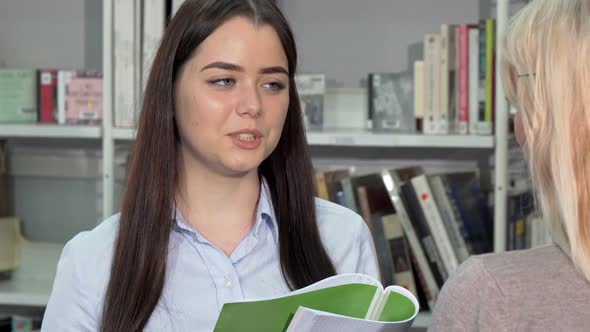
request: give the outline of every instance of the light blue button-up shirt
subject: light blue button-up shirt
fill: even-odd
[[[224,303],[250,299],[258,299],[278,296],[290,291],[281,273],[277,225],[268,187],[262,182],[255,224],[229,257],[186,222],[178,214],[170,239],[166,279],[162,296],[144,331],[212,331]],[[60,258],[51,296],[44,316],[42,332],[99,331],[103,300],[110,273],[112,252],[118,226],[119,215],[115,215],[102,223],[92,231],[80,233],[67,243]],[[316,199],[317,220],[323,243],[336,268],[338,273],[361,273],[379,278],[378,267],[370,231],[360,216],[345,208],[327,201]]]

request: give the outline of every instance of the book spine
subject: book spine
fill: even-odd
[[[463,23],[460,27],[460,52],[459,59],[460,57],[459,78],[459,96],[460,94],[459,106],[460,112],[458,118],[458,130],[459,134],[467,134],[468,130],[469,116],[469,66],[468,58],[469,52],[468,26]]]
[[[481,20],[479,24],[479,60],[478,67],[479,65],[478,84],[478,114],[475,134],[482,135],[487,135],[491,133],[491,124],[487,123],[485,119],[486,107],[486,66],[487,60],[486,41],[487,37],[486,20]]]
[[[422,130],[422,123],[424,118],[425,106],[425,89],[424,84],[425,80],[424,63],[423,61],[414,61],[414,107],[416,123],[415,130]]]
[[[424,283],[423,288],[425,293],[430,294],[430,299],[437,299],[440,289],[430,266],[429,261],[421,245],[418,234],[414,228],[404,204],[401,193],[400,184],[400,179],[393,173],[389,171],[383,171],[382,174],[383,181],[386,185],[391,201],[394,206],[405,235],[408,241],[410,247],[411,253],[414,257]]]
[[[479,77],[478,79],[479,71],[479,30],[477,26],[475,26],[469,29],[469,80],[469,133],[473,134],[477,134],[478,110],[478,103]]]
[[[40,70],[40,83],[39,100],[40,122],[43,123],[57,123],[57,117],[56,119],[57,111],[54,105],[57,105],[57,70]]]
[[[57,124],[66,124],[67,104],[67,92],[68,86],[72,79],[72,78],[76,76],[76,72],[72,70],[60,70],[58,73],[58,101]]]
[[[429,259],[431,268],[440,287],[448,277],[449,274],[444,265],[440,254],[426,220],[423,210],[421,209],[419,200],[415,191],[411,183],[404,183],[401,187],[401,191],[403,196],[403,200],[408,207],[407,211],[410,216],[411,221],[415,227],[427,256]]]
[[[143,13],[143,30],[142,53],[142,82],[141,84],[142,90],[144,92],[154,58],[164,32],[166,15],[166,5],[165,0],[144,0]]]
[[[423,273],[422,269],[418,263],[414,253],[413,252],[412,247],[410,247],[410,257],[412,264],[415,268],[414,270],[416,275],[417,282],[418,282],[421,290],[424,294],[428,307],[430,311],[434,310],[435,303],[438,297],[438,293],[431,293],[430,288],[429,288]],[[414,293],[417,294],[419,293]]]
[[[318,197],[325,200],[329,200],[330,199],[327,185],[324,172],[317,172],[315,175]]]
[[[346,207],[347,207],[356,213],[358,213],[359,212],[355,197],[356,197],[354,191],[350,177],[346,177],[341,180],[342,188],[346,202]]]
[[[463,218],[463,214],[461,212],[461,208],[457,200],[458,200],[457,196],[453,192],[448,180],[446,176],[442,175],[440,177],[445,193],[447,200],[450,205],[451,209],[453,213],[456,226],[469,254],[474,254],[478,252],[473,247],[469,241],[470,235],[465,226],[465,222]]]
[[[134,81],[136,77],[135,52],[135,16],[134,10],[135,0],[118,0],[113,3],[114,15],[114,57],[113,61],[114,73],[114,118],[116,127],[134,127],[134,116],[133,111],[135,107],[134,103],[135,99],[135,86]]]
[[[455,25],[454,28],[455,32],[454,49],[454,65],[455,71],[454,78],[453,105],[452,104],[454,116],[453,119],[455,126],[455,132],[458,132],[459,122],[459,116],[461,112],[460,105],[461,96],[460,93],[460,75],[459,71],[460,67],[460,55],[461,51],[460,38],[460,25]]]
[[[374,84],[373,82],[375,78],[375,74],[371,73],[368,74],[367,89],[368,101],[368,105],[367,122],[366,127],[369,131],[373,129],[373,125],[374,113],[375,111],[373,102],[375,97]]]
[[[494,89],[495,79],[495,20],[489,18],[486,22],[486,87],[485,122],[489,124],[490,132],[485,134],[491,134],[492,130],[495,88]]]
[[[459,265],[457,257],[454,251],[437,206],[433,199],[433,195],[427,180],[426,175],[421,175],[412,179],[411,183],[417,195],[418,200],[422,209],[427,223],[441,257],[446,270],[449,274],[455,270]]]
[[[4,69],[0,68],[0,122],[19,123],[32,123],[38,121],[38,74],[36,70],[22,69]]]
[[[425,84],[424,82],[426,99],[425,100],[425,114],[423,130],[425,134],[440,134],[440,74],[440,51],[441,37],[437,34],[425,34],[424,44]]]
[[[443,24],[441,27],[440,48],[440,82],[439,84],[440,90],[439,94],[440,98],[440,108],[439,106],[440,122],[439,133],[444,134],[449,133],[449,129],[452,128],[451,121],[453,118],[449,107],[450,93],[450,86],[449,82],[451,78],[451,70],[455,68],[450,64],[454,61],[453,54],[453,50],[452,41],[455,39],[450,36],[454,33],[454,29],[447,24]]]
[[[142,64],[142,59],[143,41],[142,37],[143,33],[143,19],[144,21],[143,12],[144,0],[134,0],[134,13],[133,11],[134,19],[133,44],[134,66],[134,79],[133,83],[134,89],[133,95],[134,93],[132,112],[133,126],[136,126],[138,122],[138,118],[141,110],[141,102],[143,97],[142,80],[143,75]]]
[[[456,215],[447,195],[441,176],[435,176],[428,179],[433,193],[436,205],[440,208],[440,213],[450,240],[460,263],[464,261],[469,257],[469,252],[463,237],[459,229],[458,223],[456,220]]]
[[[95,77],[79,72],[78,76],[72,79],[68,86],[66,97],[66,123],[71,124],[99,125],[102,118],[103,107],[102,106],[103,97],[102,90],[102,77]]]
[[[391,214],[381,217],[384,236],[389,245],[388,250],[391,256],[394,283],[407,289],[414,294],[417,294],[416,286],[414,280],[414,274],[412,270],[411,260],[409,256],[409,251],[405,239],[399,216],[396,214]]]
[[[384,286],[394,285],[394,270],[392,253],[389,247],[389,243],[384,231],[383,222],[387,219],[388,215],[384,215],[381,213],[371,214],[369,222],[371,223],[373,240],[376,251],[381,278],[381,281]]]

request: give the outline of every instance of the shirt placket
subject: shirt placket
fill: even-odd
[[[207,250],[209,250],[212,254],[207,256],[214,259],[214,261],[206,263],[211,267],[211,278],[216,286],[217,294],[218,309],[221,310],[221,309],[225,303],[243,300],[243,294],[239,278],[235,267],[232,263],[229,257],[228,257],[219,249],[213,246],[208,246]]]

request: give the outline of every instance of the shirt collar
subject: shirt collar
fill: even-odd
[[[257,208],[256,221],[252,229],[253,235],[258,236],[262,224],[266,223],[272,232],[275,243],[278,243],[278,226],[275,215],[270,192],[267,181],[263,178],[261,178],[260,196]],[[173,213],[174,213],[175,225],[174,229],[179,232],[189,233],[195,235],[199,241],[209,243],[197,230],[184,219],[179,209],[175,206]]]

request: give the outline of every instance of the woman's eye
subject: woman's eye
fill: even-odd
[[[285,87],[285,85],[280,82],[270,82],[263,85],[264,87],[274,91],[279,91],[284,89]]]
[[[230,78],[224,78],[220,79],[217,79],[208,81],[210,84],[222,87],[229,87],[234,85],[235,84],[235,80]]]

